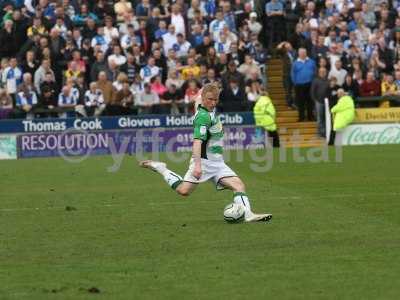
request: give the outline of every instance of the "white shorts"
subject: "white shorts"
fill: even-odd
[[[196,179],[192,174],[194,167],[194,160],[191,158],[189,168],[184,177],[184,181],[198,184],[210,180],[212,180],[218,190],[225,189],[219,182],[222,178],[229,177],[237,177],[237,175],[230,167],[226,165],[224,161],[213,161],[205,159],[201,159],[202,175],[200,179]]]

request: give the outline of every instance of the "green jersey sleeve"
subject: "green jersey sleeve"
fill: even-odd
[[[208,129],[209,129],[211,125],[211,121],[210,117],[208,113],[207,113],[202,112],[198,113],[194,120],[194,131],[193,138],[195,139],[199,139],[205,141],[207,140],[208,134]]]

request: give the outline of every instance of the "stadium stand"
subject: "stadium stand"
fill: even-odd
[[[389,107],[399,102],[389,100],[400,94],[400,1],[360,0],[345,1],[339,0],[314,1],[252,0],[219,1],[215,0],[168,1],[136,0],[131,1],[27,0],[0,1],[0,53],[1,63],[0,118],[31,118],[104,115],[121,115],[155,113],[171,114],[191,112],[193,95],[204,83],[218,81],[222,89],[220,111],[250,111],[260,93],[262,86],[266,87],[277,109],[279,127],[287,128],[289,133],[298,128],[304,137],[317,134],[318,99],[311,96],[311,86],[319,93],[317,98],[328,97],[333,107],[337,88],[343,88],[354,97],[387,97],[379,101],[357,101],[358,105]],[[312,62],[316,67],[307,70],[313,75],[308,76],[302,67]]]

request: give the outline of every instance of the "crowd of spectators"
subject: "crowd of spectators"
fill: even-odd
[[[268,82],[265,73],[269,56],[282,55],[284,71],[283,81],[287,94],[287,105],[300,111],[300,120],[311,119],[322,108],[313,105],[328,96],[334,104],[335,91],[341,87],[354,96],[375,96],[399,94],[400,87],[400,1],[354,0],[299,1],[295,0],[218,0],[122,0],[118,1],[98,0],[94,1],[72,0],[0,0],[1,9],[0,22],[0,70],[1,78],[0,101],[0,117],[64,117],[71,113],[87,116],[161,113],[172,114],[193,112],[193,97],[205,83],[220,82],[222,92],[218,109],[222,111],[245,111],[250,110]],[[388,101],[383,101],[382,106],[389,106]]]

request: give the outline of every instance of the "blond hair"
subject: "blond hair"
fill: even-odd
[[[209,83],[204,86],[202,90],[201,97],[204,99],[207,93],[212,93],[218,97],[219,97],[220,92],[220,88],[218,83],[216,82],[212,83]]]

